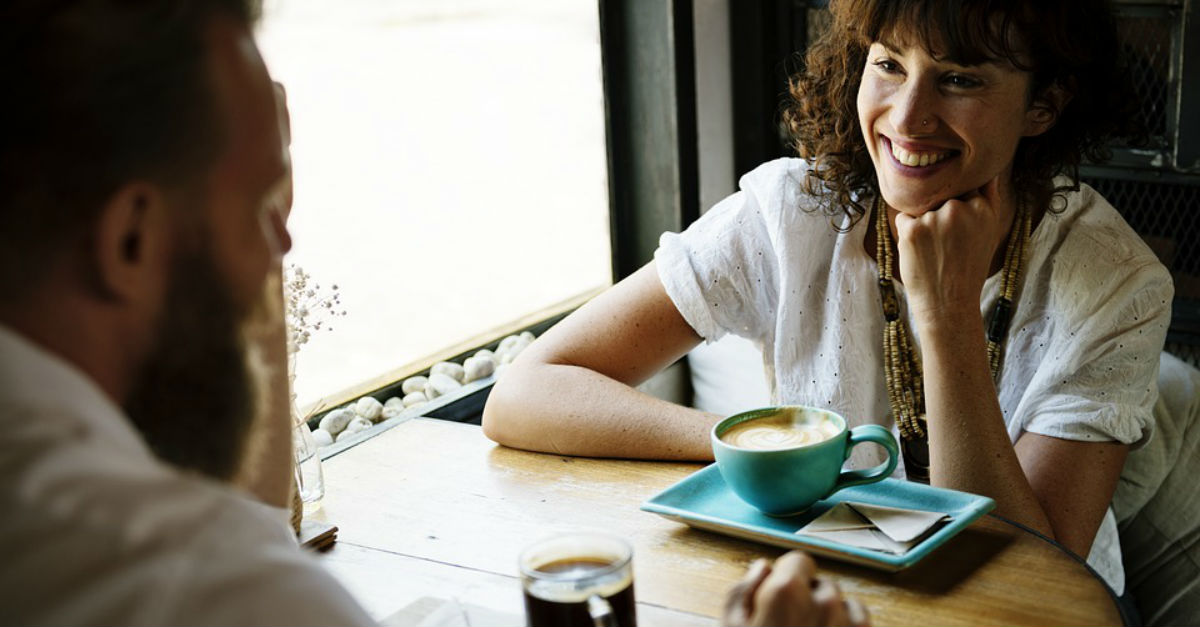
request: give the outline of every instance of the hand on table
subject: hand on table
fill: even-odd
[[[730,627],[771,626],[817,626],[850,625],[857,627],[866,627],[869,623],[868,613],[862,605],[853,599],[845,599],[837,585],[829,580],[817,577],[815,563],[807,554],[793,551],[777,559],[773,565],[763,558],[752,564],[746,575],[728,594],[722,623]]]

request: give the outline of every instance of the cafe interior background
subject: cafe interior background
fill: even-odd
[[[294,347],[296,405],[308,428],[330,436],[301,438],[308,469],[412,418],[429,417],[477,424],[492,382],[522,347],[580,304],[650,260],[661,232],[681,230],[734,189],[739,176],[763,162],[789,153],[777,122],[788,70],[829,17],[824,2],[796,0],[366,0],[268,0],[258,38],[273,75],[287,87],[292,120],[296,197],[291,226],[296,246],[288,259],[303,340]],[[1171,270],[1177,292],[1166,350],[1195,366],[1200,356],[1200,17],[1183,0],[1116,2],[1124,50],[1135,68],[1143,115],[1154,136],[1146,148],[1115,147],[1112,161],[1083,168],[1083,179],[1110,200]],[[643,388],[680,402],[747,378],[731,366],[758,361],[734,340],[682,360]],[[320,507],[317,493],[307,509]]]

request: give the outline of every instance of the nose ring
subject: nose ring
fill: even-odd
[[[927,119],[923,119],[921,123],[922,126],[926,126],[929,124],[929,120]]]

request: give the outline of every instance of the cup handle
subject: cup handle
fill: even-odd
[[[618,627],[617,624],[615,614],[611,605],[606,599],[599,595],[594,594],[588,598],[587,604],[587,608],[595,627]]]
[[[854,446],[866,442],[873,442],[881,445],[887,450],[888,460],[884,463],[869,469],[844,471],[840,473],[833,491],[853,486],[877,482],[890,475],[897,467],[899,455],[899,447],[891,432],[879,425],[860,425],[850,431],[844,459],[848,459]]]

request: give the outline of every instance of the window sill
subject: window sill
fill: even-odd
[[[539,336],[567,315],[605,289],[601,287],[591,290],[459,344],[433,355],[342,391],[332,397],[304,409],[309,427],[315,430],[325,415],[367,396],[373,397],[381,403],[392,397],[403,397],[402,382],[410,377],[421,375],[428,376],[433,364],[446,361],[460,364],[481,349],[496,350],[503,338],[528,331]],[[394,416],[317,450],[322,461],[333,457],[397,425],[417,417],[428,417],[481,425],[482,409],[495,381],[495,374],[465,384],[449,393],[403,410]]]

